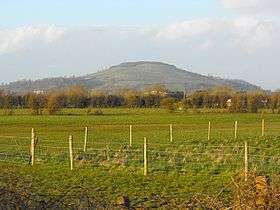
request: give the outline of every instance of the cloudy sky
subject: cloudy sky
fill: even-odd
[[[25,78],[34,79],[57,76],[81,75],[95,72],[113,65],[128,61],[149,60],[166,62],[188,70],[203,74],[235,79],[236,78],[243,79],[261,86],[267,89],[275,89],[280,88],[280,21],[280,0],[101,0],[8,0],[0,0],[0,82],[8,82]]]

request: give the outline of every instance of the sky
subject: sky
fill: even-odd
[[[123,62],[144,60],[165,62],[187,70],[202,74],[234,79],[242,79],[258,85],[266,89],[280,89],[280,60],[278,56],[280,52],[280,0],[101,0],[8,0],[0,0],[0,83],[6,83],[22,79],[36,79],[48,77],[80,75],[89,74]]]

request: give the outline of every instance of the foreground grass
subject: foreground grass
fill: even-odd
[[[223,189],[228,180],[223,177],[216,177],[206,176],[200,177],[201,174],[187,174],[178,176],[176,173],[160,173],[151,175],[144,177],[142,173],[133,171],[128,169],[118,168],[111,168],[109,169],[96,167],[94,168],[80,168],[77,170],[69,171],[68,167],[55,167],[52,165],[38,165],[33,168],[19,166],[19,167],[0,164],[7,172],[8,174],[15,171],[18,177],[12,186],[13,190],[17,189],[19,191],[29,186],[28,191],[34,195],[34,199],[41,200],[46,200],[53,198],[66,196],[79,198],[82,194],[87,194],[90,198],[94,198],[100,201],[105,201],[112,205],[114,205],[118,197],[123,196],[129,197],[132,206],[137,207],[143,206],[148,207],[154,207],[161,204],[153,200],[155,196],[163,199],[169,201],[173,200],[178,201],[187,200],[198,193],[202,189],[204,194],[217,195],[221,189]],[[199,182],[194,180],[194,176],[199,177]],[[229,187],[224,192],[229,195]],[[222,198],[225,202],[230,198],[224,197]],[[14,181],[15,178],[11,178],[10,181]],[[9,181],[2,178],[2,180]]]
[[[232,200],[232,190],[230,184],[232,177],[243,172],[244,141],[249,143],[249,170],[272,177],[279,172],[280,129],[280,120],[279,115],[267,114],[240,114],[218,113],[199,114],[181,113],[170,113],[160,109],[106,109],[103,116],[86,116],[82,114],[84,110],[63,110],[68,115],[50,116],[31,116],[27,115],[1,116],[0,121],[0,153],[2,153],[0,166],[3,170],[0,181],[1,185],[20,191],[27,188],[29,193],[37,199],[48,199],[59,196],[79,196],[85,193],[89,196],[108,203],[114,203],[119,196],[128,196],[133,207],[158,207],[167,201],[176,205],[190,199],[194,196],[210,196],[222,202],[226,205],[230,205]],[[28,159],[30,140],[30,131],[33,126],[36,130],[39,138],[39,143],[36,152],[36,163],[34,167],[28,166]],[[142,160],[143,137],[148,137],[148,156],[149,172],[148,177],[143,177]],[[68,134],[74,135],[74,142],[75,166],[74,171],[69,171],[68,158]],[[89,137],[88,150],[85,155],[82,151],[85,125],[89,127]],[[128,125],[133,124],[133,148],[128,147],[129,132]],[[237,139],[233,139],[233,123],[237,119],[239,126]],[[169,142],[169,123],[173,123],[174,135],[174,142]],[[261,137],[261,119],[266,120],[266,137]],[[208,142],[207,135],[208,121],[212,121],[212,129],[211,138]]]

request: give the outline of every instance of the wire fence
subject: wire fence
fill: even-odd
[[[223,175],[225,171],[233,174],[240,170],[244,170],[245,160],[245,146],[240,144],[228,145],[212,145],[179,143],[181,144],[167,142],[167,143],[148,142],[147,149],[148,170],[150,174],[162,172],[193,173],[208,172],[215,176]],[[127,140],[127,145],[120,142],[96,142],[88,145],[85,152],[82,144],[73,145],[73,154],[74,168],[87,167],[108,167],[117,166],[125,168],[133,168],[138,172],[143,170],[144,156],[143,143],[136,144],[131,147]],[[30,164],[31,156],[31,152],[30,137],[0,136],[0,162],[9,162],[19,164]],[[280,156],[276,155],[280,148],[269,148],[252,146],[248,145],[248,160],[249,170],[260,170],[270,174],[278,172],[280,168]],[[41,164],[48,163],[69,165],[69,146],[57,146],[56,141],[39,138],[38,144],[35,147],[34,159],[36,164]]]
[[[193,177],[193,180],[209,179],[215,182],[216,178],[220,182],[227,185],[215,191],[216,197],[209,198],[194,194],[191,202],[198,203],[201,208],[205,202],[214,208],[219,209],[219,197],[223,191],[229,191],[232,177],[241,172],[244,179],[251,172],[258,171],[269,176],[280,173],[280,145],[276,143],[277,135],[257,138],[241,138],[240,133],[236,141],[215,141],[220,137],[212,134],[217,131],[210,130],[210,136],[211,140],[207,139],[207,130],[203,134],[203,141],[193,141],[178,137],[182,131],[174,124],[171,130],[168,124],[159,129],[165,128],[164,135],[154,138],[158,130],[152,132],[144,132],[137,136],[133,134],[138,132],[135,125],[130,132],[127,126],[117,126],[117,137],[104,139],[102,134],[97,137],[93,134],[78,131],[74,134],[72,151],[73,157],[73,170],[87,169],[92,170],[98,168],[123,170],[129,180],[133,184],[135,175],[144,174],[145,162],[144,142],[141,136],[147,135],[147,176],[171,174]],[[66,137],[38,133],[28,136],[0,135],[0,162],[22,166],[31,164],[34,157],[34,165],[62,165],[70,170],[70,152],[69,141]],[[5,200],[0,196],[0,206],[9,206],[7,199],[22,207],[55,208],[69,209],[84,206],[95,208],[116,208],[116,202],[104,202],[107,191],[100,189],[94,192],[96,196],[91,196],[86,192],[94,189],[82,189],[84,194],[75,194],[77,189],[73,189],[57,195],[53,194],[47,195],[43,194],[29,195],[24,199],[12,192],[0,188],[0,194],[5,194]],[[147,206],[146,201],[156,206],[170,208],[177,208],[180,203],[184,203],[186,197],[183,192],[175,192],[171,195],[151,195],[146,197],[138,196],[128,205],[139,208]],[[107,132],[102,129],[97,132]],[[181,207],[188,207],[191,203]],[[34,149],[34,153],[32,158],[32,149]],[[144,128],[144,125],[137,128]],[[49,200],[44,201],[45,197]],[[246,145],[244,140],[248,141]]]
[[[224,205],[219,203],[222,192],[231,190],[230,184],[232,184],[231,178],[241,171],[245,171],[245,149],[246,145],[234,144],[236,145],[206,145],[184,144],[176,145],[164,144],[160,149],[148,148],[151,143],[147,147],[148,169],[148,175],[153,175],[171,173],[175,173],[179,175],[196,177],[198,179],[208,179],[212,181],[216,179],[227,184],[223,188],[219,188],[215,195],[211,198],[195,194],[188,196],[196,200],[191,200],[186,203],[186,196],[181,192],[177,192],[163,196],[151,195],[145,197],[141,196],[131,199],[129,204],[125,204],[125,197],[122,205],[127,205],[140,208],[150,205],[166,208],[176,208],[180,205],[188,206],[192,207],[196,205],[215,208],[218,208]],[[37,207],[41,209],[53,208],[72,209],[85,207],[89,208],[119,208],[120,206],[114,201],[103,200],[107,192],[106,190],[98,189],[93,197],[89,192],[92,189],[80,189],[84,193],[77,194],[77,188],[82,186],[73,186],[69,191],[58,194],[31,194],[23,193],[27,197],[23,197],[5,189],[0,188],[0,206],[6,207],[11,205],[11,201],[22,207],[31,208]],[[143,147],[130,147],[129,144],[118,144],[118,147],[99,142],[98,145],[104,148],[94,148],[88,147],[86,152],[83,151],[84,147],[73,147],[74,165],[74,170],[78,170],[85,167],[93,170],[97,167],[107,168],[116,167],[122,168],[127,174],[127,178],[133,183],[135,173],[142,173],[144,160],[143,152]],[[280,156],[274,155],[270,155],[274,148],[267,148],[252,146],[248,146],[248,160],[249,170],[265,171],[265,175],[271,175],[279,172],[280,168]],[[67,167],[69,165],[69,146],[61,147],[42,145],[39,140],[35,150],[35,164],[62,164]],[[30,164],[30,145],[20,145],[13,143],[18,141],[13,141],[8,144],[0,144],[0,161],[23,166],[24,165]],[[1,193],[6,195],[1,197]]]
[[[71,145],[66,135],[54,135],[55,130],[50,133],[35,132],[33,128],[30,137],[20,134],[16,136],[10,135],[0,135],[0,161],[18,165],[31,165],[58,164],[67,167],[71,170],[78,170],[82,168],[94,169],[98,167],[103,168],[118,168],[130,174],[141,173],[145,175],[176,173],[196,177],[202,176],[207,177],[218,177],[227,179],[243,170],[245,180],[249,171],[261,171],[268,175],[278,173],[280,168],[280,144],[274,144],[274,140],[278,138],[276,134],[277,124],[266,123],[263,119],[258,128],[244,123],[240,125],[236,120],[230,129],[227,125],[208,123],[208,127],[204,123],[190,125],[182,124],[163,124],[105,125],[95,125],[91,127],[86,127],[83,133],[80,128],[73,128],[74,138],[71,134]],[[144,136],[148,137],[146,146],[143,141]],[[69,132],[66,127],[61,129],[65,132]],[[189,135],[185,135],[187,130]]]

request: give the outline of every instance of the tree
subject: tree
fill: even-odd
[[[204,91],[197,91],[195,92],[189,96],[188,97],[190,101],[193,108],[203,108],[204,106]]]
[[[87,106],[89,101],[88,98],[88,92],[84,87],[76,85],[69,88],[67,92],[68,102],[69,107],[82,108],[86,107]]]
[[[90,98],[89,102],[90,106],[94,107],[98,107],[98,108],[102,107],[106,107],[107,106],[106,97],[108,94],[105,92],[101,90],[92,90],[90,94]]]
[[[238,92],[234,94],[232,98],[231,105],[229,109],[232,112],[247,112],[247,96],[246,92]]]
[[[159,107],[160,105],[160,100],[158,96],[152,95],[143,95],[141,98],[142,102],[141,102],[143,106],[147,108],[150,107]]]
[[[276,112],[280,113],[280,91],[275,91],[277,92],[273,92],[271,95],[270,100],[270,108],[271,108],[273,113],[275,113],[275,110],[279,110]]]
[[[175,101],[175,99],[171,98],[166,98],[162,99],[160,104],[161,106],[162,107],[166,109],[170,112],[174,112],[176,108]]]
[[[140,107],[141,105],[141,99],[139,91],[137,91],[129,89],[123,89],[119,92],[122,97],[123,97],[125,101],[125,105],[129,107]]]
[[[36,115],[42,114],[41,107],[40,108],[40,103],[38,95],[34,93],[29,93],[27,97],[27,105],[29,108],[31,112],[31,114]]]
[[[4,90],[0,90],[0,107],[3,108],[4,106],[5,97],[5,93]]]
[[[186,97],[188,98],[182,100],[182,104],[183,103],[185,108],[188,109],[189,108],[193,108],[193,106],[192,101],[190,97]]]
[[[214,104],[218,105],[217,106],[217,108],[227,108],[227,102],[230,98],[231,99],[235,92],[231,87],[225,86],[217,86],[212,89],[210,94],[213,96],[214,96]]]
[[[108,107],[118,107],[124,105],[124,98],[122,96],[112,95],[108,95],[106,98],[106,103]]]
[[[152,106],[159,107],[160,105],[160,100],[168,95],[168,91],[166,87],[164,85],[156,84],[157,85],[152,85],[144,89],[143,96],[145,96],[145,106],[151,107]]]
[[[259,92],[253,91],[255,92],[249,92],[247,93],[247,97],[248,105],[247,103],[248,112],[253,113],[257,113],[259,108],[264,108],[265,106],[264,101],[266,101],[266,98],[264,93],[263,92]]]
[[[13,108],[13,99],[11,95],[9,94],[5,94],[4,97],[3,104],[4,114],[7,115],[12,115],[14,111]]]
[[[63,93],[59,92],[51,92],[48,96],[47,101],[47,105],[46,107],[48,114],[53,115],[57,113],[62,106],[61,107],[61,103],[63,100]]]

